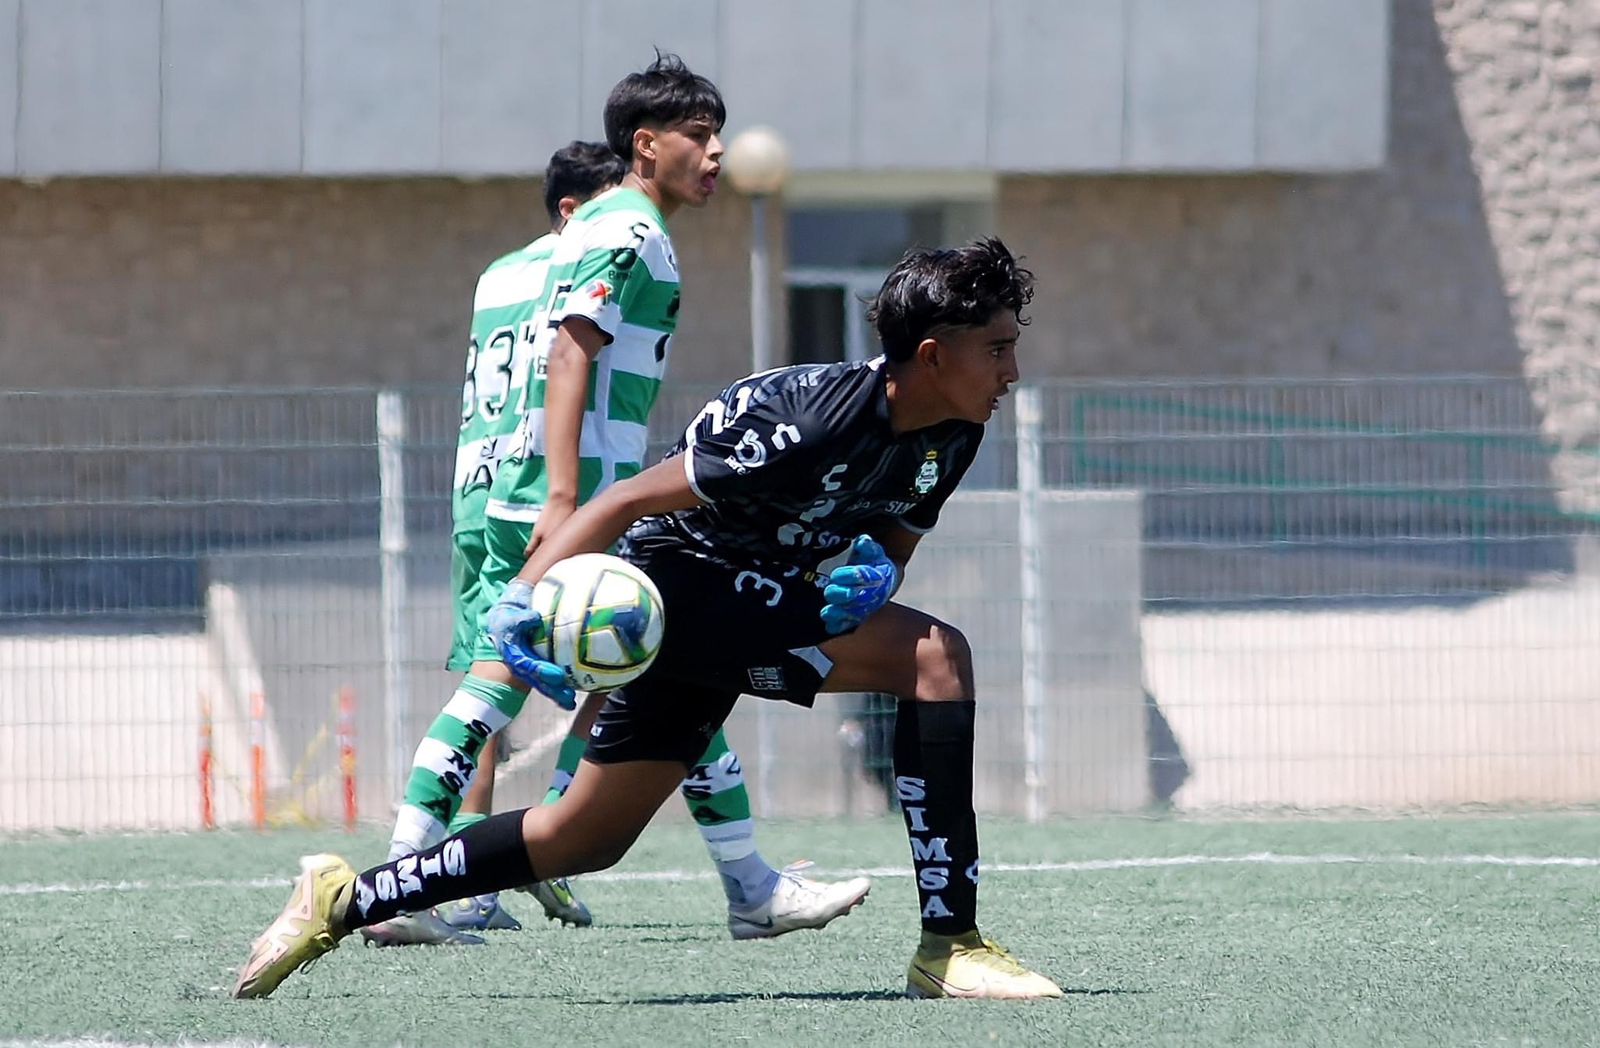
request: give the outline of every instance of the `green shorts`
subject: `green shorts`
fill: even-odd
[[[481,571],[486,551],[483,530],[464,530],[452,534],[451,579],[453,629],[452,642],[445,669],[463,673],[470,668],[479,618],[488,605],[481,600]]]
[[[481,534],[483,552],[480,557],[472,606],[474,610],[465,636],[464,663],[458,668],[467,669],[473,661],[498,661],[500,657],[483,629],[482,617],[499,597],[506,584],[519,573],[525,562],[524,551],[532,534],[533,524],[489,517]],[[463,621],[458,616],[456,628],[456,645],[463,644]],[[458,648],[452,647],[452,660],[456,657]],[[458,669],[453,661],[449,668]]]

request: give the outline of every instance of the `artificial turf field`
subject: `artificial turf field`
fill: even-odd
[[[383,856],[382,834],[317,831],[6,840],[0,848],[0,1044],[100,1040],[117,1044],[218,1043],[309,1045],[721,1045],[1256,1044],[1600,1045],[1600,813],[1547,815],[1288,821],[1091,820],[1038,825],[984,819],[980,918],[985,932],[1067,988],[1066,1000],[1023,1003],[916,1002],[899,997],[916,934],[915,898],[899,821],[760,824],[763,853],[776,862],[809,855],[822,873],[876,869],[874,892],[863,908],[824,931],[744,944],[727,939],[721,894],[688,819],[659,820],[617,870],[579,881],[599,923],[587,931],[536,922],[533,900],[514,894],[508,906],[529,921],[526,931],[491,934],[487,948],[362,949],[355,938],[264,1001],[235,1002],[226,996],[251,939],[279,910],[299,853],[334,849],[362,866]]]

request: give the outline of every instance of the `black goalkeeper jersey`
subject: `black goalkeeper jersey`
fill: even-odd
[[[954,419],[897,436],[890,428],[883,358],[867,362],[793,366],[750,376],[732,385],[705,406],[667,457],[681,457],[689,482],[704,505],[638,522],[628,534],[631,540],[680,541],[696,553],[718,558],[811,567],[842,552],[859,533],[883,534],[895,524],[921,534],[935,526],[941,508],[974,460],[985,428],[980,424]]]

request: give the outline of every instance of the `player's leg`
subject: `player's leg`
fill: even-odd
[[[477,662],[435,720],[415,752],[413,766],[391,836],[389,855],[391,861],[427,850],[446,838],[461,806],[465,793],[475,778],[480,757],[494,745],[494,735],[513,720],[527,700],[527,690],[500,662]],[[381,946],[428,944],[481,944],[483,940],[454,926],[448,918],[457,916],[452,911],[441,913],[424,910],[404,912],[391,921],[375,922],[362,933],[369,943]],[[467,924],[475,924],[476,906],[461,910]],[[499,904],[494,899],[486,904],[492,910]]]
[[[472,784],[466,792],[460,809],[447,826],[447,835],[453,835],[487,818],[492,812],[495,776],[498,764],[507,753],[506,735],[503,731],[496,734],[481,751]],[[459,931],[506,930],[520,930],[523,926],[502,903],[498,892],[458,900],[434,909],[438,918]]]
[[[529,526],[488,518],[481,530],[457,532],[453,540],[452,568],[455,633],[448,668],[469,671],[419,744],[391,839],[390,858],[421,850],[444,839],[476,777],[477,766],[490,738],[519,714],[529,691],[504,668],[482,629],[482,617],[520,567]],[[492,792],[478,794],[481,801],[492,800]],[[487,802],[477,811],[488,812]],[[480,789],[492,791],[492,782]]]
[[[479,577],[481,588],[476,604],[472,651],[475,661],[487,663],[496,662],[498,655],[482,630],[482,618],[510,580],[520,571],[533,526],[532,521],[514,521],[489,517],[483,529],[485,552]],[[564,880],[518,886],[534,896],[549,919],[586,927],[593,917]],[[587,741],[587,728],[597,704],[590,702],[580,712],[558,752],[556,778],[563,790],[575,770]],[[485,815],[492,811],[493,773],[477,775],[462,811]],[[583,720],[585,711],[589,711],[589,722]],[[460,827],[452,824],[451,832]]]
[[[565,797],[553,804],[495,815],[430,848],[394,859],[358,874],[336,856],[315,856],[302,860],[302,874],[284,911],[256,942],[233,993],[241,997],[267,996],[293,971],[331,949],[350,931],[463,897],[608,867],[621,857],[677,785],[737,699],[737,694],[689,690],[647,675],[629,687],[638,693],[631,702],[625,694],[612,692],[600,714],[588,754]]]
[[[978,838],[972,798],[975,695],[970,648],[960,632],[927,614],[891,603],[850,634],[824,642],[818,650],[833,662],[821,690],[845,692],[886,692],[899,696],[893,754],[896,788],[910,842],[921,911],[922,941],[909,969],[907,993],[913,996],[1022,997],[1061,996],[1061,990],[1052,981],[1025,968],[977,931]]]
[[[450,759],[439,748],[440,740],[455,740],[467,745],[466,761],[473,761],[481,740],[464,735],[459,716],[449,715],[453,706],[459,713],[463,702],[460,689],[430,727],[427,739],[418,747],[391,837],[389,858],[411,853],[444,837],[454,828],[454,807],[460,803],[459,790],[472,776],[463,776],[461,767],[437,766],[441,758]],[[446,668],[463,673],[471,668],[477,643],[478,618],[484,608],[482,570],[486,555],[486,537],[483,528],[457,530],[452,537],[451,579],[454,628]],[[483,940],[469,932],[494,924],[500,927],[516,926],[514,919],[498,917],[498,901],[461,900],[461,906],[446,907],[442,912],[409,914],[366,932],[368,941],[381,946],[419,944],[480,944]],[[462,689],[475,687],[463,682]]]
[[[759,855],[755,843],[750,801],[738,756],[728,746],[725,732],[719,729],[701,758],[682,781],[680,791],[716,866],[730,905],[747,907],[770,896],[779,873]]]
[[[841,882],[816,881],[802,875],[808,863],[796,863],[777,871],[757,851],[749,796],[739,758],[727,745],[725,733],[719,729],[705,752],[680,787],[722,881],[728,904],[728,923],[731,937],[741,940],[775,937],[796,930],[823,927],[861,903],[870,890],[870,880],[855,877]]]
[[[542,803],[553,804],[565,794],[572,783],[588,744],[589,732],[605,699],[602,693],[585,694],[559,749],[551,782]],[[562,877],[535,882],[525,888],[539,903],[547,918],[572,926],[585,927],[592,925],[593,917],[585,903],[577,897],[569,879]]]
[[[547,804],[553,803],[566,793],[574,777],[588,745],[589,733],[605,700],[604,693],[586,693],[580,701],[572,722],[558,750],[556,763],[543,802]]]
[[[465,674],[475,660],[480,617],[488,607],[483,570],[487,555],[487,537],[484,527],[461,529],[453,533],[451,570],[454,625],[452,647],[445,668]],[[504,749],[505,738],[502,732],[479,753],[477,770],[456,814],[447,825],[446,834],[452,835],[492,813],[496,766]],[[497,894],[460,900],[439,909],[437,915],[453,928],[463,931],[520,929],[520,923],[501,906]]]
[[[606,868],[621,857],[684,776],[683,761],[634,761],[601,766],[584,763],[568,795],[558,803],[494,815],[434,846],[375,866],[359,874],[334,855],[311,856],[302,860],[302,873],[282,914],[255,943],[233,992],[236,997],[265,997],[296,970],[335,947],[339,939],[353,931],[465,897],[495,892],[534,881]]]

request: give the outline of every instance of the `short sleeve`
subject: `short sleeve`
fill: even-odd
[[[762,492],[784,490],[806,481],[824,452],[827,435],[819,421],[796,409],[791,397],[779,395],[753,405],[729,421],[727,405],[721,400],[710,401],[686,434],[688,444],[683,456],[689,483],[703,502],[715,503],[733,498],[759,498]]]
[[[581,317],[588,320],[611,339],[615,339],[624,320],[624,300],[637,297],[637,285],[651,284],[651,258],[670,259],[663,229],[640,218],[627,223],[619,221],[599,222],[586,232],[581,254],[571,274],[557,290],[551,308],[550,324],[557,327],[568,317]]]
[[[942,471],[932,490],[910,510],[899,518],[899,524],[916,533],[922,534],[932,530],[936,525],[943,505],[957,488],[976,457],[983,433],[982,426],[975,426],[966,432],[952,455],[952,460]]]

